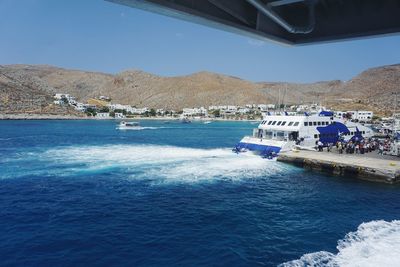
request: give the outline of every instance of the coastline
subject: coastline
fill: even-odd
[[[120,119],[116,118],[100,118],[84,116],[65,115],[59,114],[38,114],[22,113],[17,114],[0,114],[0,120],[167,120],[174,121],[179,120],[179,118],[171,117],[132,117]],[[198,120],[192,120],[195,121],[233,121],[254,122],[258,122],[261,120],[248,120],[244,119],[238,120],[234,119],[214,118],[205,118]]]
[[[51,114],[36,114],[22,113],[20,114],[0,114],[0,120],[81,120],[92,119],[94,118],[87,117],[83,117],[71,115]]]

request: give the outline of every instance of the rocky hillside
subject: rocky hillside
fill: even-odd
[[[64,69],[51,66],[35,65],[2,65],[0,69],[0,113],[15,112],[39,112],[49,107],[52,101],[52,95],[56,93],[68,93],[76,97],[81,101],[102,95],[110,96],[115,103],[162,108],[180,109],[184,107],[205,106],[223,104],[230,104],[241,105],[249,103],[276,103],[283,98],[286,104],[297,103],[321,102],[332,107],[347,109],[360,108],[374,109],[376,111],[387,111],[393,108],[393,93],[400,92],[400,65],[394,65],[375,68],[367,70],[347,82],[339,81],[330,81],[305,84],[260,82],[254,83],[235,77],[206,72],[201,72],[190,75],[177,77],[163,77],[135,70],[126,71],[115,75]]]

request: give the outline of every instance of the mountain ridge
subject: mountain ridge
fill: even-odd
[[[28,111],[18,101],[28,101],[35,102],[36,97],[46,95],[40,102],[40,106],[51,105],[51,96],[56,93],[67,93],[76,97],[80,102],[103,95],[109,96],[117,103],[158,108],[179,109],[186,107],[194,107],[214,105],[237,105],[269,103],[278,103],[278,99],[284,99],[286,104],[319,102],[334,108],[349,109],[353,106],[363,107],[384,113],[389,112],[393,104],[393,94],[400,92],[398,88],[400,84],[400,64],[389,65],[367,69],[348,81],[334,80],[309,83],[269,82],[253,82],[237,77],[205,71],[196,72],[188,75],[167,77],[156,75],[136,69],[129,69],[116,74],[68,69],[47,65],[12,64],[14,65],[0,65],[0,109],[0,113]],[[32,99],[29,100],[24,92],[29,89]],[[33,104],[30,111],[35,111]]]

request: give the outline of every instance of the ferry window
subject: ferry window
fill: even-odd
[[[283,121],[281,125],[282,126],[284,126],[286,123],[286,121]]]
[[[278,121],[277,126],[281,125],[282,121]]]
[[[321,122],[318,122],[319,127],[321,124]]]
[[[293,124],[293,122],[289,122],[288,126],[292,126]]]
[[[277,133],[278,138],[279,137],[283,137],[284,136],[284,132],[280,132],[282,131],[278,132]]]
[[[277,121],[273,121],[272,125],[275,125]]]
[[[308,122],[304,122],[304,126],[308,126]]]
[[[316,126],[317,124],[317,122],[313,122],[313,125]]]
[[[270,121],[269,120],[268,125],[271,125],[272,123],[272,121]]]
[[[362,131],[362,134],[365,134],[365,131]]]
[[[318,135],[316,134],[314,134],[314,138],[318,138]]]
[[[293,126],[298,126],[299,124],[299,122],[295,122]]]

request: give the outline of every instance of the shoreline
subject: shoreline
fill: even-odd
[[[20,114],[0,114],[0,120],[82,120],[93,119],[89,117],[83,117],[71,115],[51,114],[36,114],[22,113]]]
[[[163,120],[176,121],[180,120],[179,118],[169,117],[134,117],[119,119],[121,118],[106,118],[86,117],[88,116],[83,117],[71,115],[51,114],[37,114],[21,113],[19,114],[0,114],[0,120],[118,120],[116,121],[125,120]],[[241,122],[239,121],[248,122],[258,122],[261,120],[249,120],[245,119],[241,120],[232,119],[214,118],[204,118],[199,120],[191,120],[194,121],[201,121],[199,122],[208,121],[234,121]]]

